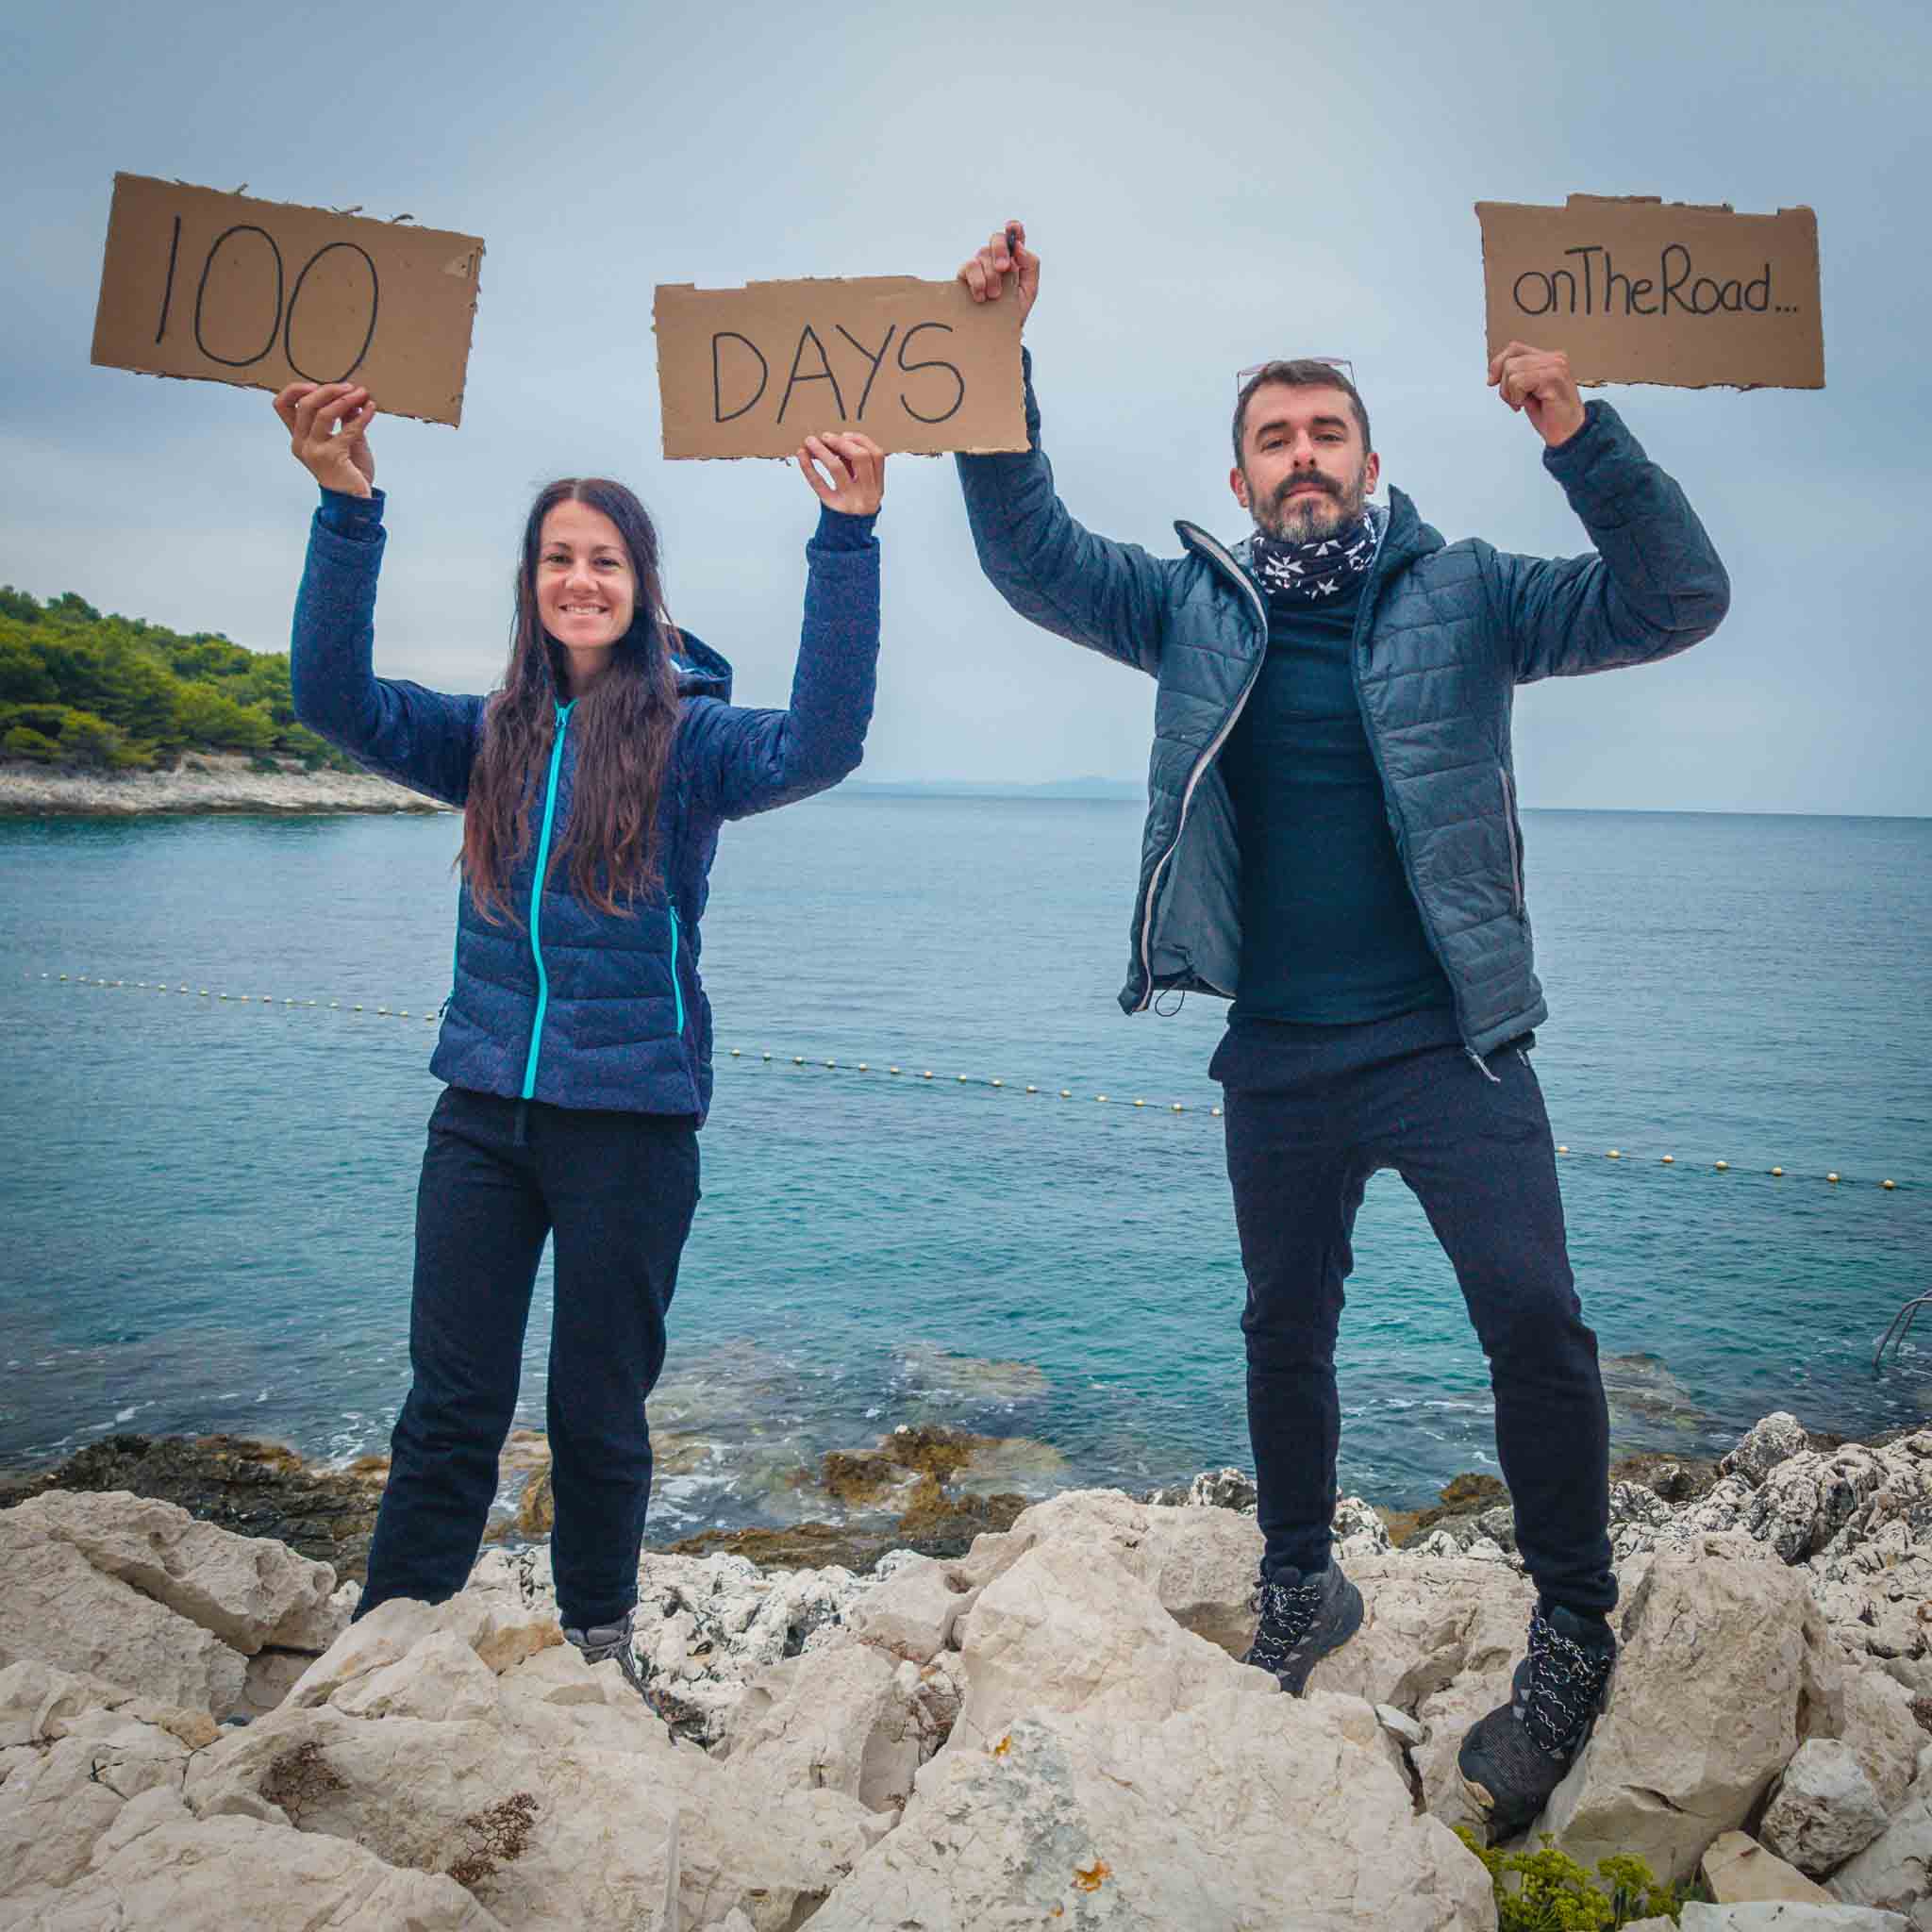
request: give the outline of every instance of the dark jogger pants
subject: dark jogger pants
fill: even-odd
[[[497,1484],[498,1456],[514,1416],[533,1281],[546,1237],[555,1240],[555,1297],[547,1387],[555,1518],[551,1552],[561,1620],[575,1628],[616,1622],[633,1606],[653,1467],[643,1404],[664,1363],[667,1312],[699,1192],[698,1139],[691,1117],[563,1108],[447,1088],[432,1113],[419,1190],[409,1351],[414,1382],[393,1433],[391,1467],[374,1539],[359,1616],[391,1596],[441,1602],[461,1589],[475,1561]]]
[[[1405,1046],[1402,1023],[1314,1029],[1249,1022],[1229,1029],[1210,1069],[1225,1089],[1226,1152],[1248,1291],[1242,1327],[1266,1574],[1327,1564],[1341,1424],[1334,1357],[1356,1214],[1372,1173],[1392,1167],[1417,1196],[1454,1268],[1491,1373],[1499,1463],[1514,1500],[1518,1546],[1542,1597],[1578,1611],[1607,1611],[1617,1600],[1607,1533],[1607,1418],[1594,1339],[1574,1293],[1547,1112],[1525,1049],[1510,1045],[1489,1057],[1489,1080],[1458,1045]]]

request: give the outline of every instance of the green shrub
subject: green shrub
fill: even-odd
[[[40,762],[54,762],[58,760],[60,753],[58,742],[27,726],[15,724],[0,736],[0,751],[8,757],[28,758]]]
[[[1609,1932],[1647,1917],[1664,1916],[1674,1923],[1693,1889],[1662,1887],[1641,1859],[1622,1854],[1606,1857],[1595,1866],[1595,1878],[1579,1863],[1556,1848],[1549,1835],[1542,1835],[1541,1850],[1507,1852],[1486,1848],[1465,1828],[1457,1833],[1483,1863],[1491,1877],[1498,1911],[1499,1932]]]

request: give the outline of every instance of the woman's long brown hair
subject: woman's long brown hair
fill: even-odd
[[[531,508],[524,534],[508,666],[503,689],[491,699],[467,797],[460,867],[475,902],[487,920],[523,924],[508,891],[510,876],[531,844],[533,809],[542,795],[557,728],[557,708],[569,692],[565,653],[543,628],[535,591],[543,521],[558,503],[575,501],[607,516],[620,532],[633,569],[636,593],[632,625],[614,649],[608,668],[577,701],[568,726],[577,742],[572,808],[561,837],[550,849],[549,876],[566,863],[571,888],[581,901],[611,915],[629,910],[636,898],[661,882],[656,811],[677,724],[679,697],[671,654],[676,639],[664,608],[657,533],[643,506],[626,487],[604,478],[568,478],[545,486]]]

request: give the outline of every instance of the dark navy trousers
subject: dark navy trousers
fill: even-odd
[[[614,1623],[633,1607],[653,1464],[643,1405],[661,1370],[680,1256],[700,1194],[697,1134],[692,1117],[603,1111],[514,1102],[451,1086],[433,1109],[419,1187],[410,1345],[413,1384],[392,1436],[392,1461],[374,1539],[358,1617],[391,1596],[441,1602],[461,1590],[475,1562],[498,1478],[498,1457],[514,1416],[533,1282],[546,1238],[554,1241],[555,1291],[548,1376],[548,1424],[555,1513],[551,1553],[561,1620],[574,1628]]]
[[[1617,1600],[1607,1531],[1607,1416],[1593,1332],[1583,1323],[1567,1252],[1551,1128],[1525,1040],[1489,1056],[1486,1075],[1453,1037],[1446,1014],[1421,1014],[1355,1026],[1317,1027],[1238,1020],[1224,1038],[1209,1071],[1224,1085],[1226,1152],[1248,1291],[1244,1315],[1248,1408],[1268,1575],[1328,1563],[1341,1422],[1334,1357],[1356,1216],[1371,1174],[1391,1167],[1415,1193],[1453,1266],[1491,1373],[1499,1464],[1514,1501],[1518,1546],[1543,1599],[1584,1613],[1607,1611]]]

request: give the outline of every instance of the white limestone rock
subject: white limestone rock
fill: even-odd
[[[1780,1410],[1760,1419],[1718,1464],[1720,1476],[1739,1475],[1754,1489],[1762,1483],[1774,1468],[1810,1448],[1808,1434],[1793,1415]]]
[[[222,1639],[92,1563],[84,1547],[50,1533],[42,1505],[55,1499],[51,1493],[0,1513],[0,1667],[34,1660],[221,1719],[242,1703],[247,1659]]]
[[[1851,1748],[1838,1740],[1813,1739],[1802,1743],[1780,1777],[1759,1827],[1758,1838],[1768,1849],[1815,1878],[1827,1874],[1875,1840],[1886,1829],[1887,1811]]]
[[[10,1932],[183,1932],[190,1928],[245,1925],[252,1932],[503,1932],[503,1923],[448,1876],[391,1868],[363,1847],[337,1837],[313,1835],[239,1816],[201,1822],[180,1814],[177,1800],[175,1814],[116,1843],[90,1871],[65,1889],[12,1899],[3,1922]],[[131,1820],[142,1800],[125,1807]]]
[[[1581,1758],[1556,1791],[1533,1831],[1550,1831],[1563,1850],[1587,1867],[1612,1853],[1635,1853],[1667,1884],[1685,1878],[1718,1834],[1739,1826],[1798,1747],[1797,1719],[1809,1657],[1824,1639],[1801,1576],[1736,1536],[1705,1538],[1692,1552],[1658,1551],[1624,1611],[1612,1702]]]
[[[972,1584],[953,1565],[923,1557],[896,1565],[890,1576],[853,1602],[845,1617],[849,1627],[861,1641],[923,1666],[951,1644],[956,1624],[976,1595]]]
[[[1377,1511],[1360,1497],[1350,1495],[1340,1498],[1335,1510],[1332,1526],[1335,1557],[1348,1563],[1390,1552],[1391,1544],[1386,1524]]]
[[[1684,1907],[1679,1922],[1679,1932],[1911,1932],[1907,1921],[1896,1914],[1838,1905],[1786,1903],[1759,1903],[1715,1905],[1693,1902]]]
[[[1699,1874],[1713,1903],[1725,1904],[1774,1901],[1831,1904],[1831,1895],[1804,1873],[1740,1830],[1724,1832],[1703,1854]]]
[[[918,1695],[920,1667],[862,1642],[848,1642],[773,1666],[752,1681],[731,1717],[726,1745],[734,1767],[754,1773],[781,1789],[826,1789],[844,1793],[875,1812],[895,1812],[910,1793],[916,1771],[941,1741],[923,1713]]]
[[[1119,1491],[1070,1491],[1026,1509],[1007,1533],[981,1536],[955,1568],[971,1586],[983,1589],[1035,1547],[1050,1542],[1082,1545],[1109,1556],[1152,1589],[1175,1622],[1239,1658],[1253,1641],[1257,1615],[1253,1603],[1263,1541],[1254,1519],[1229,1510],[1159,1507],[1139,1503]]]
[[[1932,1774],[1921,1774],[1905,1806],[1881,1835],[1830,1877],[1826,1889],[1836,1897],[1851,1904],[1891,1910],[1905,1915],[1913,1932],[1932,1932]]]
[[[1480,1865],[1439,1822],[1416,1815],[1373,1710],[1353,1696],[1286,1699],[1267,1674],[1250,1670],[1177,1625],[1148,1584],[1091,1541],[1040,1541],[991,1581],[959,1632],[969,1701],[948,1746],[921,1771],[901,1824],[863,1859],[813,1922],[827,1932],[919,1932],[1057,1923],[1099,1928],[1277,1924],[1320,1932],[1394,1924],[1420,1929],[1494,1925],[1491,1890]]]
[[[1164,1507],[1219,1507],[1250,1513],[1256,1510],[1257,1499],[1255,1479],[1247,1473],[1230,1466],[1218,1471],[1199,1474],[1186,1486],[1157,1490],[1146,1499],[1150,1504]]]
[[[273,1539],[241,1537],[197,1520],[176,1505],[123,1492],[87,1493],[55,1491],[31,1498],[6,1515],[15,1536],[36,1533],[75,1549],[95,1572],[119,1581],[247,1656],[267,1645],[320,1651],[338,1634],[329,1600],[336,1588],[334,1572]]]

